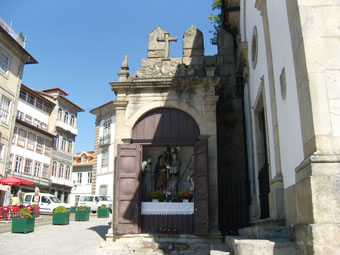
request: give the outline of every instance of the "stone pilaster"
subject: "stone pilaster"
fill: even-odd
[[[295,236],[299,249],[299,254],[321,254],[334,255],[340,253],[340,205],[339,201],[340,187],[340,155],[312,155],[299,166],[296,171],[297,216],[297,224],[294,229]]]

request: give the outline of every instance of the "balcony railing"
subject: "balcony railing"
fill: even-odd
[[[37,184],[43,185],[46,186],[51,186],[51,179],[45,178],[34,176],[30,174],[16,172],[14,171],[10,171],[9,174],[10,175],[21,178],[33,181]]]
[[[109,134],[105,135],[99,138],[99,144],[100,146],[108,144],[110,144],[111,140],[111,136],[112,135]]]
[[[72,125],[67,124],[64,122],[60,120],[57,120],[56,123],[56,127],[59,128],[60,128],[73,134],[74,135],[78,135],[78,130],[74,127],[70,126]]]
[[[25,37],[21,34],[22,33],[18,34],[12,29],[12,27],[8,26],[6,22],[1,18],[0,19],[0,26],[14,39],[24,48],[25,48]]]

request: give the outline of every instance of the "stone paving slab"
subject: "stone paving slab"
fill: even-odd
[[[36,226],[34,232],[25,234],[21,233],[17,233],[13,234],[8,232],[0,234],[0,254],[4,254],[8,255],[15,254],[35,254],[74,255],[80,254],[83,255],[95,255],[100,254],[100,243],[105,240],[105,235],[110,227],[111,225],[111,218],[102,218],[90,217],[90,221],[70,221],[70,225],[54,225],[50,224],[42,226]]]

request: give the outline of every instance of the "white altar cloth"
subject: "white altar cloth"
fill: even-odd
[[[194,202],[187,202],[189,203],[181,202],[142,202],[141,213],[143,215],[189,215],[194,214]]]

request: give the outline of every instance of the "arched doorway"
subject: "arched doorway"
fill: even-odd
[[[208,235],[208,163],[207,140],[200,140],[199,128],[195,120],[188,114],[180,110],[172,108],[158,108],[144,114],[136,123],[132,130],[132,144],[118,144],[118,156],[115,182],[115,231],[119,234],[149,232],[158,233],[165,230],[180,234],[185,233],[201,235]],[[179,198],[180,192],[189,191],[193,191],[194,202],[184,205]],[[147,195],[155,191],[162,191],[162,195],[157,206],[151,202],[151,197]],[[185,227],[178,221],[184,221],[193,223]],[[192,185],[187,184],[191,179]],[[153,221],[157,218],[157,222]]]

